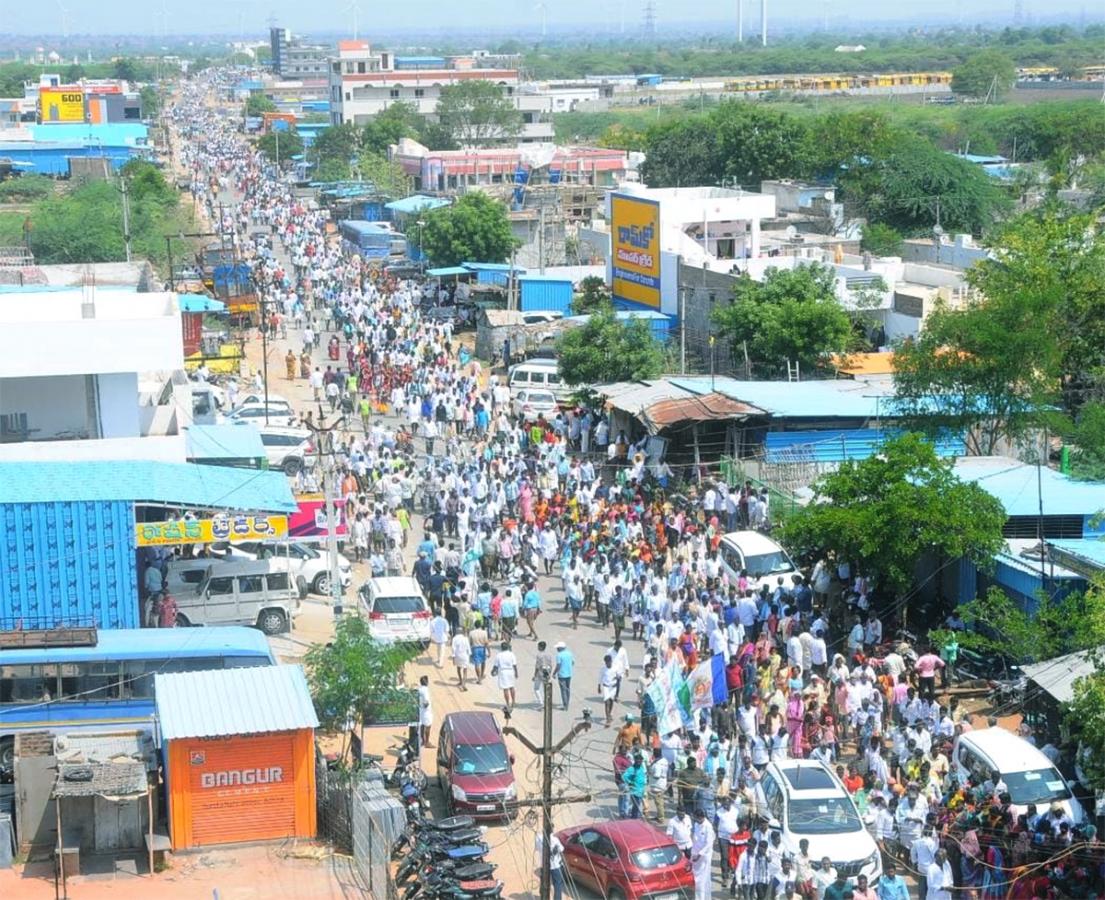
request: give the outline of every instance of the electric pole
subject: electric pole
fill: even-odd
[[[341,599],[342,589],[338,559],[337,515],[334,487],[334,465],[333,432],[345,423],[344,415],[328,426],[323,425],[323,415],[320,401],[318,423],[310,422],[305,423],[315,436],[316,452],[322,475],[322,485],[326,512],[328,557],[330,576],[330,593],[335,617],[343,612]]]
[[[503,734],[515,736],[527,749],[542,759],[542,793],[539,801],[519,801],[518,806],[540,804],[542,811],[542,857],[539,900],[551,900],[551,859],[550,852],[552,832],[551,806],[590,801],[590,795],[553,799],[552,774],[552,760],[554,755],[560,752],[581,733],[591,728],[591,715],[589,710],[583,710],[583,720],[575,725],[569,733],[556,744],[552,743],[553,694],[551,673],[547,669],[543,674],[543,742],[539,747],[509,724],[510,716],[509,710],[504,709],[504,715],[508,723],[503,729]]]

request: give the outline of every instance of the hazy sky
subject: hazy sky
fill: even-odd
[[[77,34],[146,34],[217,33],[261,36],[270,15],[291,29],[307,33],[352,30],[351,0],[140,0],[0,0],[0,33]],[[466,0],[444,4],[437,0],[407,0],[399,4],[358,0],[361,37],[389,28],[424,32],[464,28],[516,29],[531,34],[540,28],[539,0]],[[828,4],[830,25],[861,31],[866,23],[924,16],[946,23],[1011,20],[1014,0],[929,0],[922,6],[887,3],[881,0],[793,0],[772,0],[770,20],[821,20]],[[553,31],[572,25],[598,33],[616,31],[624,7],[627,33],[639,28],[645,0],[611,0],[597,4],[592,0],[547,0],[547,23]],[[718,23],[735,18],[736,0],[654,0],[658,24]],[[1026,14],[1053,18],[1066,15],[1073,23],[1083,13],[1100,17],[1100,0],[1024,0]],[[745,25],[758,20],[759,0],[745,0]]]

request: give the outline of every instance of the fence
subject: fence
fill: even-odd
[[[317,798],[317,818],[319,835],[343,852],[352,852],[353,846],[352,798],[361,774],[342,770],[329,770],[325,761],[320,755],[316,763]]]
[[[354,862],[359,875],[375,900],[394,900],[397,895],[390,864],[391,848],[405,824],[405,813],[400,802],[386,791],[382,782],[377,780],[360,784],[352,799],[352,841]]]

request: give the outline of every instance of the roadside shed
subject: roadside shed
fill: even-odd
[[[236,842],[315,837],[316,831],[316,796],[314,731],[318,723],[302,667],[283,665],[155,675],[155,691],[169,809],[170,837],[173,850]]]
[[[1028,712],[1039,722],[1045,725],[1049,733],[1056,734],[1060,732],[1063,704],[1073,701],[1075,684],[1080,678],[1092,675],[1096,670],[1094,655],[1105,652],[1105,647],[1100,647],[1095,651],[1087,650],[1024,666],[1022,672],[1032,687],[1025,693],[1029,697]]]

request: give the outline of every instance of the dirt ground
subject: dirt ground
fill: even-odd
[[[327,846],[311,842],[290,842],[283,844],[253,845],[213,849],[175,855],[168,870],[158,874],[155,881],[147,876],[144,862],[128,865],[128,859],[117,860],[114,870],[107,867],[102,873],[81,875],[68,880],[67,895],[70,900],[115,900],[142,896],[155,897],[159,900],[194,900],[213,897],[219,900],[349,900],[367,897],[348,857],[334,856]],[[0,896],[6,900],[54,900],[55,896],[53,862],[42,862],[0,871]]]

